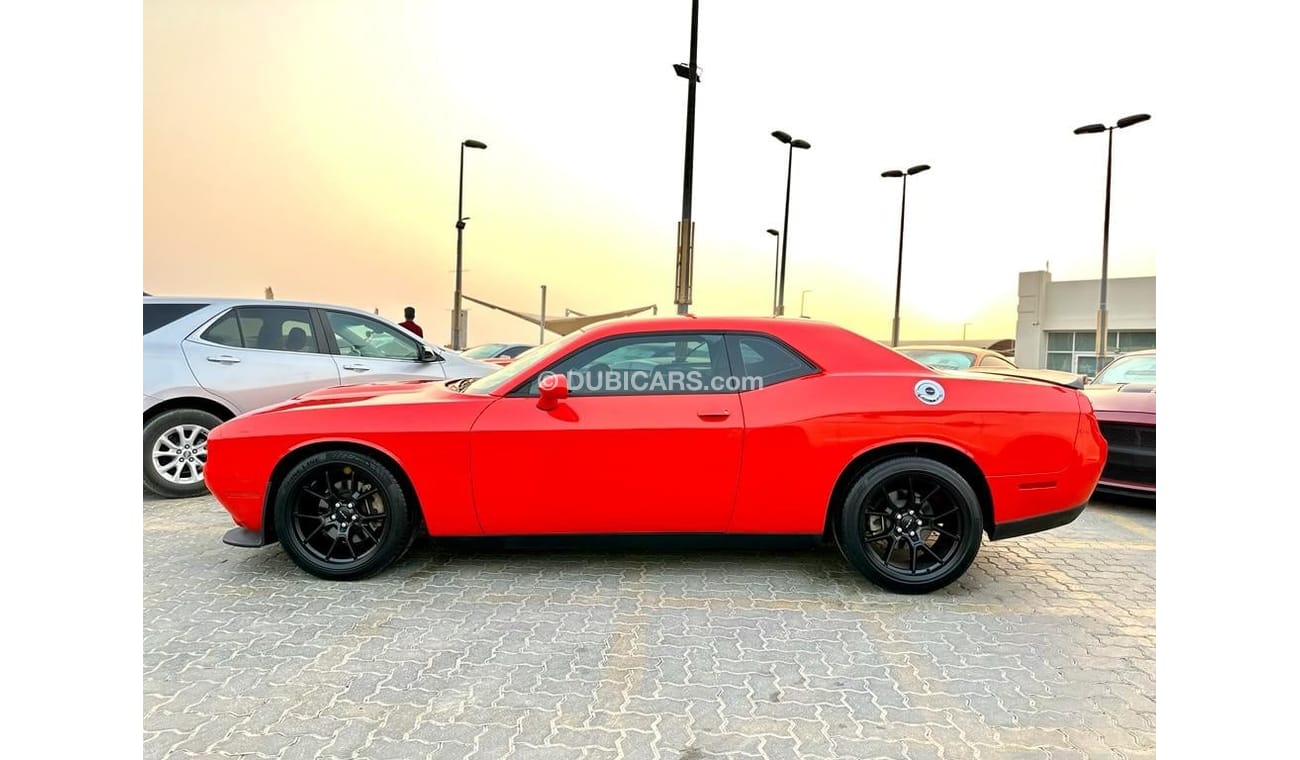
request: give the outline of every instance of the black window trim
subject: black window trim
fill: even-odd
[[[605,343],[633,338],[655,337],[665,339],[695,336],[717,336],[721,338],[724,347],[723,360],[727,365],[727,376],[734,376],[730,350],[727,344],[728,330],[674,330],[668,331],[656,330],[625,333],[607,336],[575,348],[561,356],[549,364],[528,375],[507,393],[503,397],[537,398],[539,393],[526,391],[540,375],[553,369],[577,354]],[[732,393],[736,391],[715,391],[703,392],[681,391],[671,391],[662,393],[646,394],[631,393],[582,395],[576,398],[642,398],[646,396],[694,396]]]
[[[725,332],[726,341],[730,364],[734,367],[744,368],[745,366],[740,350],[739,342],[742,337],[757,337],[769,340],[786,350],[804,365],[806,372],[785,378],[772,383],[764,382],[759,388],[744,388],[740,393],[747,393],[755,391],[823,373],[824,369],[811,360],[803,353],[778,336],[768,333],[752,330],[731,330]]]

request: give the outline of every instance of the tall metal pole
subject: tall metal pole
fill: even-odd
[[[1108,147],[1103,238],[1103,256],[1100,289],[1100,298],[1097,319],[1097,338],[1098,342],[1096,372],[1100,372],[1104,365],[1108,338],[1108,316],[1107,293],[1108,269],[1108,246],[1110,215],[1113,139],[1114,127],[1107,129],[1108,137]]]
[[[788,224],[790,204],[793,145],[790,143],[787,173],[787,184],[783,228],[780,240],[781,246],[781,251],[778,280],[777,306],[775,312],[776,316],[784,316],[784,308],[785,276],[787,259],[788,239]]]
[[[541,285],[541,307],[539,323],[539,345],[545,343],[546,321],[546,309],[547,285]]]
[[[776,242],[774,275],[773,316],[778,315],[778,295],[780,284],[781,258],[781,238],[778,234]]]
[[[692,194],[696,88],[698,79],[697,70],[698,16],[699,0],[692,0],[692,11],[689,68],[687,74],[688,90],[683,188],[682,217],[678,233],[678,268],[675,299],[678,314],[686,314],[692,301],[691,288],[693,269],[693,243]]]
[[[899,340],[900,307],[901,297],[901,272],[903,260],[903,242],[905,215],[907,177],[905,173],[902,177],[903,181],[902,200],[900,214],[899,248],[896,281],[896,292],[894,313],[892,327],[891,345],[897,348]]]
[[[463,200],[464,157],[465,146],[463,140],[460,149],[458,199],[458,209],[456,225],[457,233],[456,266],[456,272],[453,315],[452,320],[452,349],[458,351],[464,349],[461,320],[462,304],[463,231],[464,227]]]

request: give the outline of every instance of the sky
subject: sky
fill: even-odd
[[[150,0],[144,4],[144,290],[164,295],[261,297],[269,285],[278,298],[348,304],[400,320],[402,307],[412,305],[431,342],[447,343],[454,283],[459,142],[477,138],[490,147],[465,155],[464,293],[535,313],[545,283],[550,314],[609,311],[657,303],[660,315],[673,313],[676,226],[681,214],[687,85],[671,68],[689,56],[690,4],[687,0],[618,2],[226,0]],[[1076,126],[1149,112],[1151,121],[1115,133],[1109,276],[1154,276],[1159,229],[1153,211],[1169,180],[1159,170],[1168,62],[1155,38],[1170,31],[1167,9],[1140,4],[775,2],[701,1],[693,204],[696,244],[693,313],[770,314],[776,241],[764,230],[782,227],[788,150],[769,135],[778,128],[813,144],[793,157],[785,314],[806,313],[878,339],[889,337],[898,252],[900,180],[880,178],[881,171],[926,163],[934,168],[909,180],[902,280],[901,339],[930,340],[1014,336],[1017,272],[1049,268],[1056,280],[1100,276],[1106,137],[1071,133]],[[536,326],[469,303],[468,345],[498,340],[537,342]]]

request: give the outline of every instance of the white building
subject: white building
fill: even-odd
[[[1053,282],[1049,271],[1032,271],[1019,274],[1018,307],[1015,348],[1015,362],[1019,367],[1055,369],[1093,375],[1096,369],[1096,332],[1101,280],[1065,281]],[[1152,277],[1108,278],[1108,329],[1107,356],[1156,347],[1156,278]]]

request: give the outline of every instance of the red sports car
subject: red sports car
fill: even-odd
[[[671,317],[613,320],[572,333],[483,379],[377,384],[319,391],[235,418],[211,431],[205,479],[238,526],[225,535],[227,544],[254,547],[277,542],[305,571],[327,579],[357,579],[385,569],[406,551],[418,531],[437,536],[501,536],[581,534],[795,534],[833,538],[849,562],[874,583],[897,592],[924,593],[950,584],[968,570],[986,533],[993,541],[1068,524],[1081,513],[1097,482],[1107,451],[1091,405],[1079,390],[1040,381],[997,376],[942,374],[848,330],[804,319]]]

